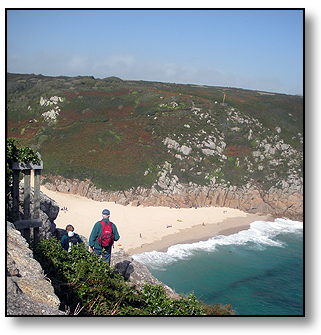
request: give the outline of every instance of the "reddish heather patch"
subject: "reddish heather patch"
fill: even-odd
[[[66,99],[69,100],[73,99],[79,96],[81,94],[77,92],[76,93],[74,92],[65,92]]]
[[[129,89],[121,89],[118,91],[112,92],[94,91],[79,91],[78,95],[89,96],[96,96],[113,97],[117,96],[126,95],[129,93]]]
[[[34,138],[39,129],[39,123],[35,123],[33,124],[28,121],[30,120],[25,120],[20,122],[19,124],[11,119],[8,119],[7,126],[7,131],[8,131],[7,135],[8,137],[12,137],[23,140],[23,142],[28,141]]]
[[[11,128],[16,126],[16,122],[12,119],[11,118],[7,118],[7,130],[11,129]]]
[[[112,97],[124,95],[126,95],[129,93],[129,89],[120,89],[119,91],[113,92],[93,91],[87,91],[69,92],[65,92],[65,95],[67,100],[71,100],[81,95],[82,96],[95,96]]]
[[[161,94],[159,95],[168,96],[179,97],[180,95],[180,93],[172,93],[167,91],[155,90]]]
[[[237,157],[242,155],[248,152],[250,152],[252,151],[250,147],[246,146],[236,145],[231,145],[233,144],[229,145],[228,145],[225,151],[225,154],[230,157],[233,156],[237,156]]]

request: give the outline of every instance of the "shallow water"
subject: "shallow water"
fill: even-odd
[[[193,292],[197,298],[209,304],[217,303],[230,304],[237,315],[303,315],[304,310],[303,297],[303,223],[284,219],[277,219],[273,222],[257,221],[251,224],[250,229],[228,236],[217,236],[205,241],[189,244],[181,244],[170,247],[166,253],[156,251],[135,255],[134,259],[147,265],[154,276],[178,292],[187,294]]]

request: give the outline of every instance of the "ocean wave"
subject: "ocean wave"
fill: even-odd
[[[133,259],[150,267],[159,269],[163,266],[180,260],[187,259],[197,252],[200,251],[213,252],[218,246],[233,245],[243,245],[250,244],[260,248],[267,246],[284,247],[284,242],[274,239],[277,235],[293,233],[296,234],[301,234],[303,230],[303,223],[298,221],[294,221],[284,218],[279,218],[274,220],[274,222],[262,221],[256,221],[250,224],[250,228],[228,236],[220,235],[215,236],[205,241],[201,241],[189,244],[180,244],[174,245],[168,248],[167,252],[162,252],[154,251],[133,255]]]

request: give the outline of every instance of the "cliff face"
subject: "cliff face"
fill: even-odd
[[[104,191],[96,188],[90,180],[82,181],[76,180],[70,180],[60,177],[51,176],[52,183],[46,182],[45,187],[51,190],[58,191],[63,193],[76,194],[93,199],[98,201],[102,200],[120,203],[125,205],[130,204],[136,206],[142,205],[161,206],[169,206],[174,207],[177,205],[183,208],[195,206],[201,207],[208,206],[223,206],[233,208],[237,208],[249,213],[262,214],[266,215],[269,214],[276,217],[287,217],[294,220],[303,220],[303,191],[301,183],[284,184],[283,189],[272,187],[267,191],[253,185],[249,185],[241,187],[203,186],[192,184],[187,185],[176,183],[171,180],[164,181],[164,187],[161,189],[154,187],[148,189],[143,187],[133,188],[126,191]]]
[[[41,266],[33,257],[33,253],[29,248],[28,244],[19,231],[15,229],[13,223],[7,222],[7,275],[6,279],[7,285],[7,308],[6,315],[10,316],[31,315],[64,315],[68,314],[59,310],[60,302],[59,298],[55,294],[49,278],[45,274]],[[174,298],[179,298],[179,295],[172,289],[153,277],[145,265],[135,261],[122,251],[112,254],[111,265],[115,267],[115,272],[123,275],[128,281],[129,285],[136,285],[138,289],[142,288],[144,284],[163,285],[169,297]],[[66,231],[60,230],[55,233],[60,236]],[[86,245],[87,241],[82,237]]]
[[[58,310],[60,303],[49,280],[45,275],[39,263],[33,258],[33,254],[26,241],[21,235],[19,231],[15,230],[13,224],[7,222],[7,315],[62,315],[66,314]]]
[[[59,310],[60,300],[54,293],[54,289],[39,263],[33,258],[33,254],[26,241],[21,235],[19,231],[15,230],[13,224],[8,222],[7,225],[7,310],[6,314],[9,316],[22,315],[66,315],[66,313]],[[112,254],[111,265],[115,267],[115,272],[121,274],[139,289],[146,283],[154,285],[163,285],[168,295],[173,298],[180,298],[176,292],[153,277],[147,267],[135,261],[129,256],[122,251]]]

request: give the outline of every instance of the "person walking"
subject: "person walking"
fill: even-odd
[[[89,239],[89,252],[94,252],[98,255],[102,255],[102,259],[110,265],[111,251],[114,241],[119,240],[120,236],[117,229],[116,225],[109,220],[110,216],[110,212],[107,208],[102,211],[102,220],[96,222],[91,232]]]

